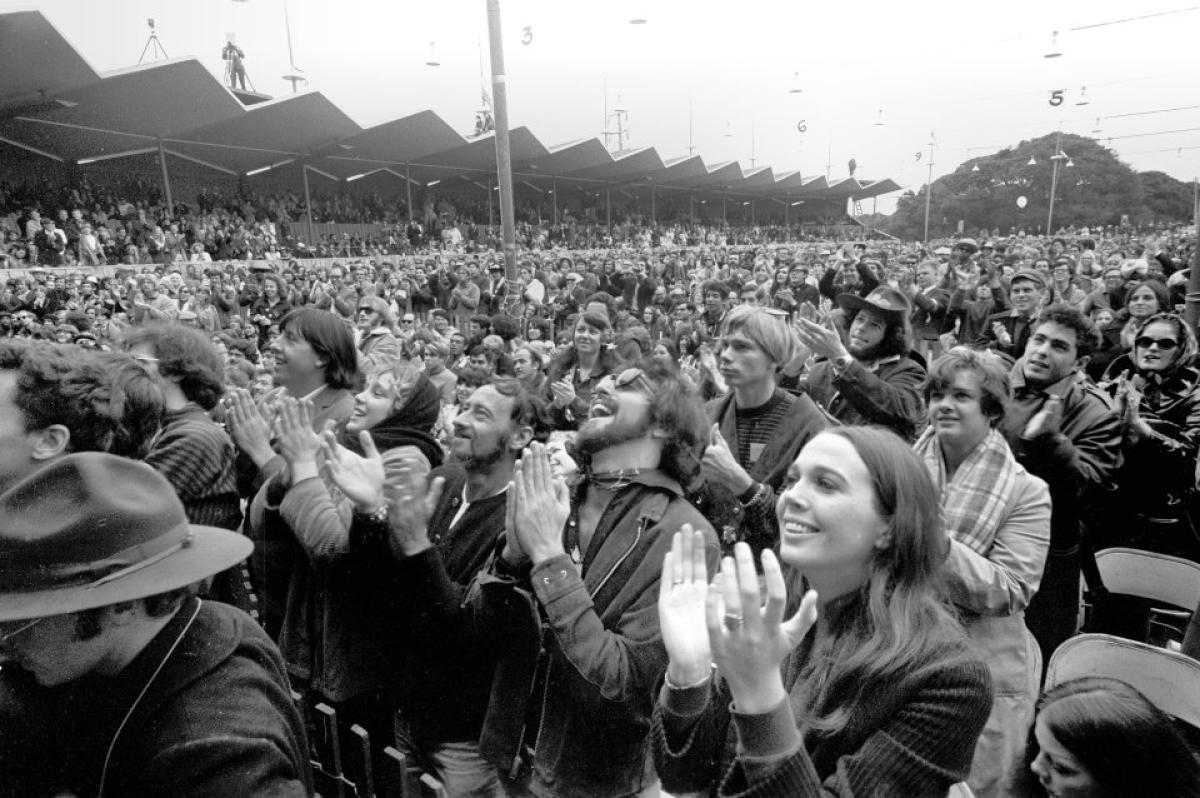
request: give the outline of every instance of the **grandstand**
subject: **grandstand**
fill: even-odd
[[[411,215],[426,189],[436,187],[439,195],[488,205],[488,221],[498,221],[498,203],[490,202],[497,169],[493,134],[465,137],[433,111],[420,111],[366,129],[317,91],[247,105],[194,58],[177,58],[99,74],[38,10],[0,14],[0,180],[62,182],[82,174],[97,182],[134,175],[158,182],[167,201],[190,202],[200,187],[231,188],[246,180],[254,191],[313,191],[382,192],[402,198]],[[844,223],[848,204],[899,190],[894,180],[835,179],[759,167],[746,169],[737,161],[710,164],[699,155],[665,159],[654,147],[610,152],[597,137],[548,146],[525,126],[510,131],[514,190],[517,203],[538,203],[555,222],[563,211],[590,208],[596,221],[612,224],[614,206],[633,207],[648,221],[668,214],[685,219]]]

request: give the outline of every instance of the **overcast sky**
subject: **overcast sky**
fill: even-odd
[[[1200,172],[1200,109],[1119,117],[1114,115],[1200,105],[1200,9],[1195,0],[1003,2],[797,2],[793,0],[604,0],[502,0],[511,125],[527,125],[548,147],[603,132],[606,87],[608,108],[628,110],[628,146],[656,146],[665,159],[688,154],[691,145],[710,164],[730,160],[817,175],[846,176],[848,159],[856,158],[859,178],[891,177],[914,191],[927,180],[931,131],[936,139],[934,177],[969,159],[1058,129],[1099,138],[1137,170],[1157,169],[1189,182]],[[480,100],[481,58],[487,79],[486,0],[288,0],[295,62],[319,89],[364,127],[431,108],[462,132],[470,131]],[[161,42],[171,57],[195,56],[219,77],[224,67],[219,55],[227,33],[235,33],[256,89],[278,97],[292,91],[281,77],[289,66],[283,0],[45,0],[35,4],[98,71],[135,65],[149,34],[145,18],[155,17]],[[1056,29],[1061,58],[1046,59]],[[1152,18],[1077,30],[1072,29],[1154,14]],[[1050,91],[1064,89],[1063,105],[1049,106]],[[878,206],[890,211],[897,194]]]

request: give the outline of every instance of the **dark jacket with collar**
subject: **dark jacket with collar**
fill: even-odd
[[[1105,506],[1121,457],[1121,423],[1107,395],[1078,372],[1042,389],[1026,385],[1022,361],[1018,361],[1011,374],[1011,400],[1001,429],[1021,465],[1048,484],[1052,502],[1050,546],[1040,587],[1026,610],[1026,623],[1037,639],[1047,660],[1057,645],[1073,634],[1076,622],[1081,558],[1081,543],[1091,507],[1093,520],[1096,508]],[[1057,431],[1027,440],[1021,436],[1032,417],[1042,409],[1051,394],[1062,399],[1062,420]]]
[[[458,465],[434,468],[429,477],[445,479],[440,499],[429,519],[428,530],[432,547],[410,557],[397,558],[386,540],[390,534],[386,526],[355,515],[350,534],[355,577],[376,587],[378,603],[391,622],[389,661],[396,663],[391,686],[410,731],[420,748],[433,748],[447,742],[478,742],[490,694],[497,657],[483,653],[478,641],[457,625],[459,608],[466,587],[487,563],[504,534],[506,493],[472,502],[456,524],[450,525],[461,506],[466,474]]]
[[[509,570],[498,556],[492,567],[473,582],[456,620],[461,633],[478,641],[478,648],[496,658],[496,670],[480,741],[481,753],[503,771],[517,772],[532,765],[532,791],[539,796],[562,798],[634,795],[656,780],[649,763],[648,736],[655,686],[665,672],[667,658],[658,623],[657,598],[662,562],[674,534],[685,522],[707,534],[709,568],[716,566],[717,546],[709,524],[685,499],[677,484],[658,471],[641,474],[615,495],[602,515],[579,567],[565,554],[531,569]],[[526,745],[535,747],[532,763],[525,758]]]
[[[756,559],[763,548],[776,548],[779,536],[778,524],[774,511],[776,500],[791,465],[802,448],[810,439],[829,425],[827,418],[809,396],[789,394],[781,391],[789,407],[777,434],[753,463],[739,463],[756,483],[766,487],[766,491],[753,494],[745,504],[724,485],[703,482],[689,497],[710,522],[720,538],[723,551],[729,554],[735,542],[746,541],[752,546]],[[707,402],[705,408],[710,422],[719,424],[721,434],[735,456],[739,450],[735,401],[732,393]]]
[[[104,783],[104,796],[311,796],[313,787],[305,729],[290,694],[280,654],[258,625],[237,609],[219,603],[188,599],[177,614],[119,675],[109,678],[90,676],[56,693],[52,702],[6,690],[4,728],[0,728],[0,794],[57,795],[61,789],[79,796],[98,796],[106,752],[113,743]],[[20,729],[24,753],[37,763],[27,774],[13,774],[12,769],[28,765],[9,756],[7,733]],[[11,712],[14,705],[32,706],[38,703],[38,717],[22,719]],[[4,689],[22,684],[6,672],[0,684]],[[47,747],[38,751],[34,739]],[[45,690],[24,684],[25,690]]]
[[[942,333],[948,331],[953,320],[949,313],[950,292],[944,288],[936,287],[929,291],[917,290],[912,296],[913,309],[910,316],[910,322],[915,340],[937,340]]]
[[[846,425],[874,424],[891,428],[907,440],[914,441],[917,430],[924,424],[925,408],[922,389],[927,370],[915,361],[906,357],[895,360],[884,359],[874,371],[855,359],[839,375],[829,361],[818,362],[800,387],[831,416]]]
[[[975,342],[976,347],[992,349],[1009,357],[1011,362],[1023,356],[1030,336],[1036,323],[1037,315],[1028,318],[1021,315],[1014,309],[992,314],[985,320],[980,335]],[[1007,346],[1000,343],[993,328],[996,323],[1000,324],[1007,333],[1011,342]]]

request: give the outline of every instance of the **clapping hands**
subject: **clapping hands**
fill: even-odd
[[[658,604],[662,634],[669,657],[667,676],[674,686],[690,686],[701,683],[714,661],[727,682],[738,711],[759,715],[778,705],[786,697],[780,664],[815,624],[817,617],[817,594],[810,590],[805,595],[797,612],[785,621],[786,587],[778,560],[769,549],[761,554],[765,600],[749,546],[742,541],[735,545],[734,556],[724,559],[720,572],[711,584],[707,583],[703,536],[686,526],[674,537],[671,551],[665,556]]]

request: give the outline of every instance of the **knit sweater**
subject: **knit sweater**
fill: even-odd
[[[828,736],[797,728],[795,708],[805,705],[807,684],[797,677],[810,642],[797,648],[785,668],[789,697],[768,713],[753,716],[737,712],[725,683],[680,690],[664,686],[654,715],[652,735],[656,765],[665,789],[673,793],[702,790],[718,796],[775,796],[793,798],[804,796],[944,796],[951,784],[966,779],[977,740],[992,707],[992,687],[986,664],[950,650],[919,671],[866,693],[866,705],[855,707],[844,729]]]
[[[234,446],[228,434],[212,420],[208,414],[197,405],[190,403],[181,409],[168,411],[161,432],[144,460],[165,476],[175,490],[191,523],[237,530],[241,524],[242,514],[237,489]]]

